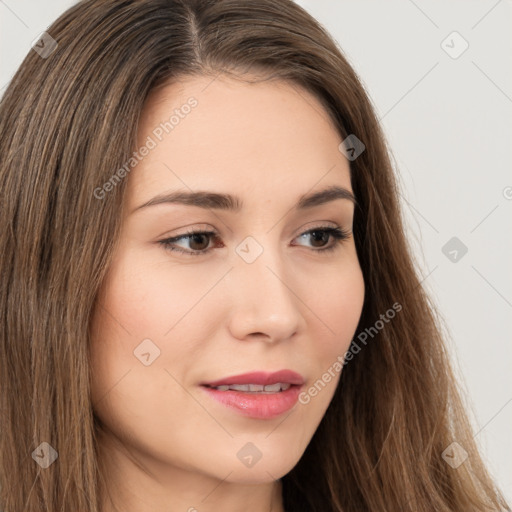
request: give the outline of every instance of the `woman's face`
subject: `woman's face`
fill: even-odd
[[[335,186],[352,192],[348,161],[338,148],[342,140],[319,102],[306,91],[282,82],[245,83],[222,77],[215,78],[194,77],[151,93],[139,124],[139,163],[127,173],[128,187],[121,236],[95,311],[91,344],[93,405],[107,433],[103,442],[115,448],[118,472],[126,464],[138,465],[164,481],[181,473],[240,483],[261,483],[279,479],[293,468],[308,445],[332,398],[340,377],[339,361],[352,340],[363,306],[364,282],[351,232],[355,205],[348,199],[335,195],[301,205],[301,198]],[[218,197],[186,199],[189,194],[200,192],[236,197],[234,204]],[[349,233],[347,239],[336,239],[328,230],[336,227]],[[188,231],[215,233],[186,237]],[[225,389],[232,383],[252,388]],[[169,200],[178,192],[183,201]]]

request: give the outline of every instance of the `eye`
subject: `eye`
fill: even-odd
[[[212,231],[190,231],[176,237],[164,239],[158,242],[165,250],[174,251],[192,256],[204,254],[210,251],[209,243],[212,238],[216,241],[221,241],[217,233]],[[340,246],[339,242],[346,240],[350,237],[350,232],[338,227],[324,226],[320,226],[309,230],[298,236],[297,239],[306,239],[310,237],[312,239],[313,247],[318,247],[312,252],[326,252],[335,250]],[[185,249],[176,245],[184,241],[190,245]],[[330,238],[334,239],[331,244],[324,245],[328,243]],[[222,248],[222,245],[217,246]]]
[[[339,227],[329,227],[317,227],[307,231],[297,237],[303,239],[308,237],[312,237],[313,244],[321,244],[320,248],[315,250],[315,252],[322,252],[333,251],[341,246],[338,242],[346,240],[350,237],[350,232],[347,231]],[[328,242],[330,238],[334,239],[332,243],[326,246],[323,245],[324,242]],[[318,245],[313,245],[313,247],[318,247]]]
[[[190,231],[178,236],[159,241],[160,244],[167,250],[174,251],[190,255],[198,255],[203,254],[209,251],[209,242],[212,237],[218,237],[217,233],[210,231]],[[184,240],[191,244],[189,251],[182,248],[176,246],[177,243]]]

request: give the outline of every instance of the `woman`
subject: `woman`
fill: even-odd
[[[0,508],[6,511],[287,511],[429,511],[510,510],[482,464],[449,364],[434,308],[423,291],[403,229],[395,181],[384,138],[363,87],[329,35],[306,12],[289,0],[251,2],[239,0],[82,1],[61,16],[26,58],[5,93],[1,103],[2,285]]]

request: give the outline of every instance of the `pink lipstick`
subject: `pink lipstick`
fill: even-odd
[[[304,383],[304,378],[299,374],[290,370],[283,370],[271,373],[258,371],[224,378],[200,384],[202,388],[213,399],[243,415],[258,419],[269,419],[274,418],[288,411],[296,404],[301,387]]]

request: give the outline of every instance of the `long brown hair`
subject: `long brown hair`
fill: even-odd
[[[365,90],[339,48],[321,25],[291,0],[104,0],[78,2],[46,30],[57,46],[47,36],[37,51],[31,50],[10,83],[0,103],[0,247],[2,258],[0,297],[2,326],[0,338],[0,509],[6,512],[47,511],[99,512],[102,477],[96,445],[96,424],[89,392],[90,374],[88,351],[90,319],[119,231],[126,179],[120,180],[102,200],[93,192],[122,167],[134,150],[139,116],[149,92],[157,86],[191,75],[217,76],[220,72],[240,76],[252,69],[262,76],[287,80],[316,94],[334,121],[342,140],[353,133],[367,148],[351,165],[351,181],[358,202],[354,222],[355,243],[365,282],[365,303],[353,343],[361,349],[344,367],[336,393],[318,429],[300,461],[282,480],[286,512],[439,511],[510,510],[483,465],[444,349],[440,317],[425,292],[405,236],[390,153]],[[445,462],[442,453],[455,441],[469,456],[457,469]],[[45,469],[34,461],[49,450],[44,441],[57,451],[57,461]],[[375,329],[376,321],[396,303],[402,308],[382,329]],[[372,338],[362,348],[356,339],[373,326]]]

